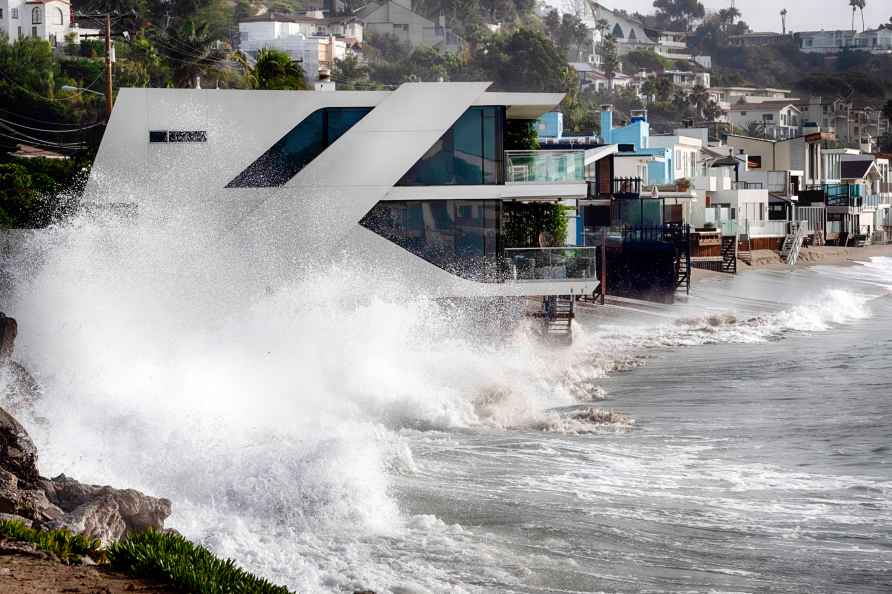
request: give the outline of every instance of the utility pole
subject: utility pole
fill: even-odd
[[[106,21],[105,26],[105,41],[106,57],[105,61],[106,73],[106,86],[105,91],[107,118],[110,118],[113,107],[113,86],[112,82],[113,72],[113,49],[111,37],[111,23],[110,14],[105,14]]]

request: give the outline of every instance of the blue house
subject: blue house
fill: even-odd
[[[658,185],[669,183],[673,181],[672,150],[668,148],[650,147],[649,142],[650,130],[646,110],[632,110],[631,122],[622,127],[615,128],[613,121],[613,105],[602,105],[600,119],[602,143],[620,145],[621,152],[634,155],[662,157],[661,160],[654,161],[648,164],[648,183]]]

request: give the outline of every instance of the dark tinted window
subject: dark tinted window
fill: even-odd
[[[372,108],[325,108],[312,113],[284,136],[227,185],[227,187],[271,187],[283,185],[320,154],[369,112]]]
[[[398,184],[402,186],[462,185],[485,185],[502,183],[502,149],[504,109],[500,107],[474,107],[467,110],[455,123],[402,178]]]
[[[168,141],[168,131],[149,131],[149,141],[152,143],[164,143]]]
[[[362,220],[360,224],[435,265],[461,277],[479,281],[497,281],[497,258],[500,223],[500,200],[431,200],[427,201],[391,201],[379,202]]]

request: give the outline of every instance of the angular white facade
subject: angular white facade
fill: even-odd
[[[586,198],[585,151],[543,151],[515,154],[496,146],[490,151],[483,138],[482,182],[455,181],[459,174],[478,173],[461,128],[481,114],[484,126],[495,125],[484,118],[533,119],[559,104],[561,94],[487,93],[488,83],[413,83],[391,92],[344,92],[157,89],[123,89],[119,95],[92,172],[87,194],[101,204],[125,205],[141,225],[181,224],[197,250],[212,250],[223,242],[237,246],[245,259],[261,261],[280,277],[320,262],[343,259],[398,277],[408,292],[432,296],[494,296],[591,294],[597,285],[590,255],[558,248],[512,252],[502,237],[501,216],[480,213],[501,213],[503,207]],[[308,142],[305,130],[318,119],[331,140],[313,157],[296,164],[293,149]],[[410,218],[384,233],[376,225],[374,213],[394,213]],[[441,161],[457,171],[453,180],[439,184],[428,181]],[[499,268],[498,275],[462,269],[465,253],[468,261]],[[432,246],[452,250],[446,265]],[[345,127],[341,122],[344,113],[359,119]],[[262,164],[278,163],[290,172],[267,167]],[[283,149],[292,161],[280,160]]]

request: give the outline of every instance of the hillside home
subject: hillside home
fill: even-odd
[[[580,87],[583,90],[590,89],[599,93],[610,89],[611,82],[607,76],[593,64],[586,62],[573,62],[568,65],[576,72]],[[636,89],[636,95],[640,87],[640,82],[634,78],[618,71],[614,76],[612,83],[613,89]]]
[[[878,29],[861,32],[850,30],[808,31],[796,33],[795,37],[799,42],[800,51],[806,53],[835,54],[847,49],[851,51],[865,51],[874,54],[892,54],[892,30],[886,29]]]
[[[0,0],[0,31],[4,32],[10,41],[29,37],[33,37],[47,40],[54,46],[62,45],[67,34],[72,31],[72,14],[70,4],[67,0]]]
[[[270,13],[270,14],[245,19],[239,23],[239,49],[253,59],[262,48],[274,48],[285,52],[301,65],[309,80],[315,80],[323,73],[332,71],[336,60],[341,60],[346,57],[350,47],[362,39],[362,26],[357,22],[349,22],[342,19],[331,19],[323,18],[321,13],[309,15],[282,15]],[[348,32],[352,36],[335,35],[335,31]]]
[[[737,35],[732,35],[728,37],[728,44],[735,47],[760,47],[776,45],[781,45],[793,39],[793,36],[775,32],[750,32]]]
[[[411,10],[411,0],[389,0],[391,1],[372,2],[357,10],[355,15],[364,25],[366,35],[391,35],[414,48],[420,46],[428,46],[451,53],[459,52],[464,46],[463,40],[450,29],[445,26],[445,17],[440,17],[436,23]]]
[[[688,33],[678,32],[659,31],[648,28],[638,20],[613,11],[598,2],[591,0],[583,0],[582,11],[578,16],[590,31],[592,38],[592,55],[598,54],[595,49],[601,41],[601,33],[597,26],[600,21],[607,22],[607,31],[616,40],[618,53],[622,55],[638,50],[652,51],[661,56],[674,61],[695,62],[707,69],[711,68],[711,58],[707,56],[695,56],[690,53],[687,44]]]
[[[760,132],[766,136],[775,139],[787,139],[796,137],[800,134],[801,126],[800,110],[795,104],[787,100],[769,101],[757,103],[738,103],[730,107],[728,118],[731,124],[743,130],[748,130],[754,125],[758,126]]]

